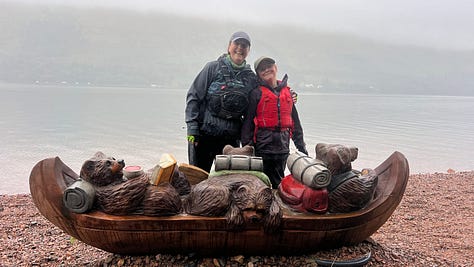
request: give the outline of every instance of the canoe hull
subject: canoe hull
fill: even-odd
[[[230,230],[224,217],[210,217],[194,216],[185,214],[165,217],[134,216],[119,216],[109,215],[99,211],[95,211],[84,214],[77,214],[70,211],[63,204],[62,195],[65,188],[77,179],[78,175],[62,162],[58,157],[42,160],[33,169],[30,176],[30,190],[35,204],[43,216],[68,234],[85,243],[109,252],[121,254],[136,255],[167,253],[197,253],[202,255],[271,254],[295,254],[308,253],[323,249],[357,244],[365,240],[385,223],[401,201],[408,180],[409,172],[407,159],[400,152],[395,152],[375,169],[379,178],[374,200],[361,210],[349,213],[316,215],[295,213],[284,208],[281,231],[272,234],[264,232],[262,224],[248,225],[245,230],[236,232]]]

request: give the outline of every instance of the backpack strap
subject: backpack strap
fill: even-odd
[[[233,71],[232,73],[229,69],[229,66],[224,62],[220,62],[221,71],[225,82],[227,87],[232,86],[233,84],[232,80],[233,78]]]

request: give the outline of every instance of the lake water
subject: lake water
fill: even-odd
[[[170,90],[155,88],[110,88],[10,85],[0,85],[0,130],[1,134],[0,167],[0,194],[29,193],[28,182],[30,171],[37,162],[46,158],[58,156],[70,167],[78,173],[83,162],[97,151],[122,159],[129,165],[140,165],[147,169],[156,165],[163,153],[172,153],[179,162],[187,162],[186,130],[184,120],[185,90]],[[360,155],[353,164],[353,168],[375,167],[395,151],[401,151],[408,159],[411,173],[445,172],[450,168],[457,171],[474,170],[474,97],[391,95],[355,95],[304,93],[300,92],[297,105],[304,131],[308,150],[311,156],[315,156],[314,148],[317,143],[336,143],[358,146]]]

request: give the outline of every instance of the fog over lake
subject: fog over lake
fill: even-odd
[[[474,95],[474,36],[471,29],[474,18],[465,14],[473,2],[458,1],[454,4],[447,1],[379,1],[306,1],[272,3],[270,8],[263,8],[271,2],[258,0],[258,4],[243,3],[229,9],[230,2],[222,1],[207,5],[210,1],[197,4],[180,1],[133,1],[100,1],[21,1],[27,4],[5,1],[0,2],[0,52],[0,82],[38,84],[57,84],[132,87],[187,88],[205,63],[226,52],[229,37],[234,31],[243,30],[250,34],[253,41],[247,63],[253,64],[254,60],[263,55],[275,57],[281,74],[288,73],[294,86],[300,91],[327,93],[421,94],[438,95]],[[235,14],[244,8],[249,11],[240,16]],[[285,20],[279,19],[274,14],[285,14]]]
[[[263,55],[276,58],[280,75],[289,74],[289,85],[299,93],[298,107],[310,153],[314,156],[314,147],[318,142],[339,143],[358,146],[361,151],[354,167],[374,167],[396,150],[407,155],[412,172],[446,172],[450,167],[456,171],[473,170],[474,94],[474,37],[472,33],[474,2],[465,0],[457,1],[322,0],[268,1],[222,1],[80,0],[0,0],[0,126],[2,145],[0,152],[0,194],[29,192],[28,178],[31,168],[41,159],[58,156],[77,173],[83,161],[99,150],[119,158],[124,158],[127,163],[153,167],[163,153],[173,153],[179,162],[187,162],[184,115],[185,94],[196,75],[208,61],[214,60],[226,51],[230,35],[242,29],[250,34],[253,43],[247,61],[252,66],[255,59]]]

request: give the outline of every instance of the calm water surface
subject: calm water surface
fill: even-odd
[[[78,173],[83,162],[97,151],[102,151],[108,155],[124,159],[127,164],[140,165],[148,169],[156,165],[163,153],[172,153],[179,162],[187,162],[186,132],[184,120],[185,90],[175,90],[140,88],[109,88],[9,85],[0,85],[0,127],[2,144],[0,150],[0,194],[29,193],[28,182],[30,171],[37,162],[45,158],[58,156],[70,167]],[[311,156],[315,156],[314,147],[319,142],[353,145],[359,147],[359,157],[353,164],[354,168],[375,167],[394,151],[400,151],[408,158],[411,173],[444,172],[451,168],[457,171],[474,169],[474,97],[386,95],[356,95],[300,93],[297,105],[304,131],[308,150]]]

